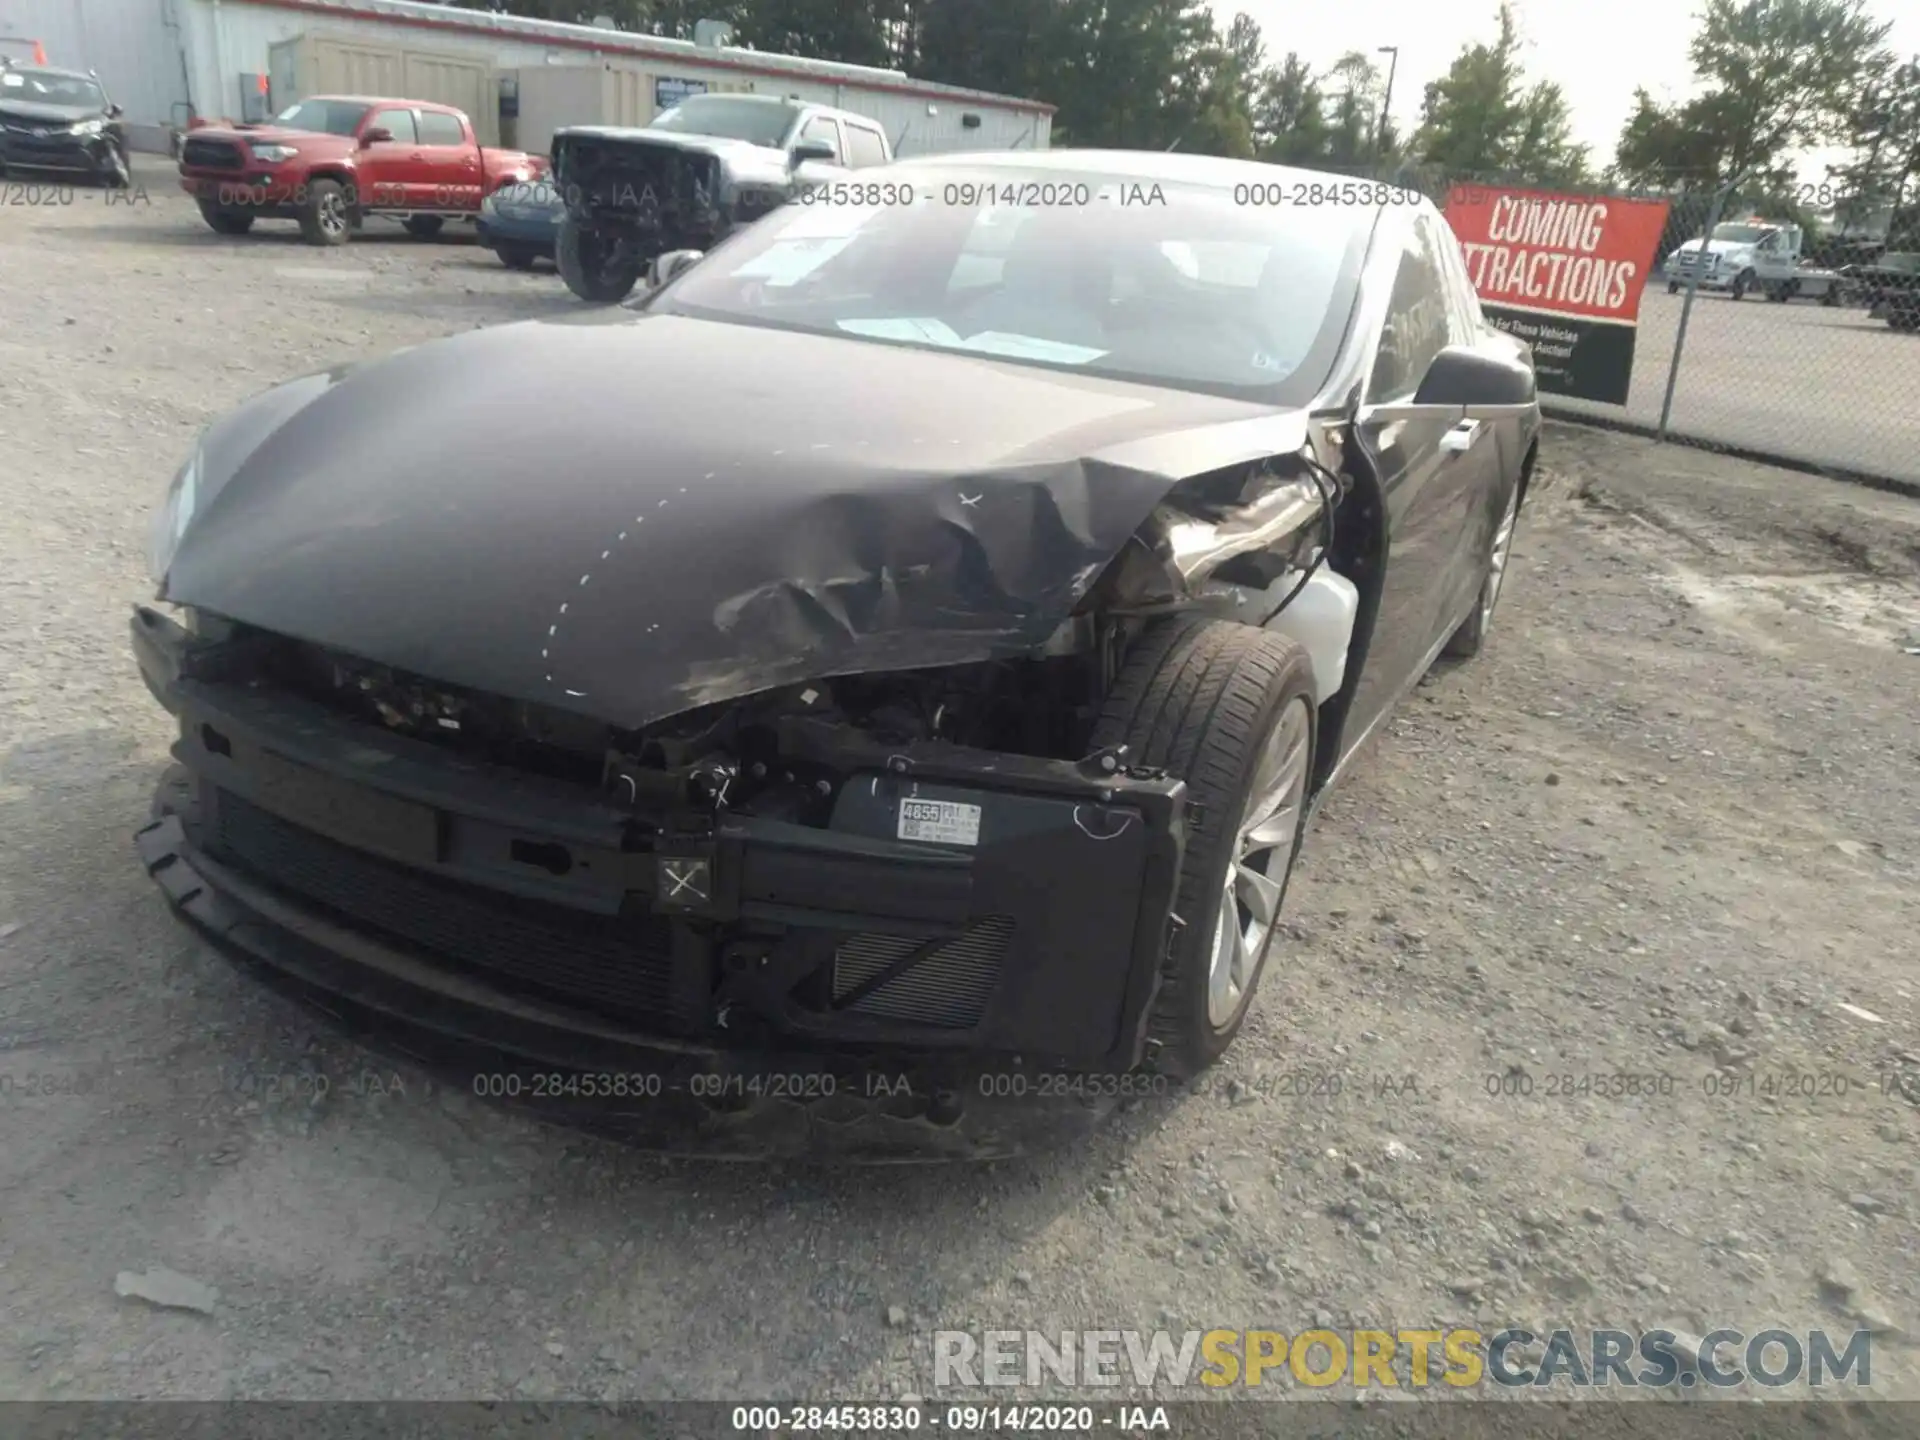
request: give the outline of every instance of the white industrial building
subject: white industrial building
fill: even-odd
[[[346,90],[452,103],[468,110],[485,140],[544,151],[553,125],[576,123],[645,124],[660,109],[701,90],[745,90],[840,106],[880,121],[903,154],[980,149],[1047,148],[1053,107],[1045,103],[919,81],[901,72],[650,36],[593,26],[548,22],[413,0],[5,0],[0,5],[0,48],[11,54],[37,42],[51,65],[93,70],[126,113],[137,148],[160,150],[189,117],[261,119],[306,94]]]

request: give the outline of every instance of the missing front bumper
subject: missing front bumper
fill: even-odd
[[[1176,780],[940,746],[875,756],[846,740],[846,768],[827,828],[723,814],[705,831],[652,827],[606,793],[451,759],[445,752],[225,678],[206,647],[157,612],[140,610],[133,621],[134,648],[150,690],[181,718],[177,758],[192,802],[141,844],[158,881],[176,868],[215,903],[247,912],[249,935],[272,929],[293,937],[321,989],[348,965],[367,983],[401,987],[384,1009],[452,1017],[447,1028],[488,1033],[495,1020],[533,1005],[560,1031],[591,1035],[601,1028],[762,1069],[787,1051],[877,1065],[909,1062],[964,1088],[967,1075],[1012,1068],[1124,1074],[1136,1068],[1172,929],[1171,903],[1187,831],[1185,788]],[[465,997],[455,1009],[420,977],[434,975]],[[540,1045],[543,1064],[569,1048]],[[252,959],[273,966],[284,945]],[[812,742],[832,749],[830,726]]]

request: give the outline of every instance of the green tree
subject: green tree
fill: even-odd
[[[1675,105],[1660,105],[1643,89],[1635,90],[1635,108],[1620,133],[1611,177],[1630,186],[1664,190],[1710,184],[1719,171],[1720,157],[1730,149],[1731,106],[1722,95],[1709,94]]]
[[[1879,47],[1890,27],[1866,14],[1865,0],[1709,0],[1689,51],[1696,77],[1705,87],[1699,96],[1674,106],[1659,106],[1642,94],[1617,144],[1615,170],[1627,179],[1649,183],[1687,182],[1717,188],[1738,180],[1749,193],[1779,192],[1791,183],[1793,151],[1845,140],[1859,115],[1864,79],[1886,61]]]
[[[1057,42],[1057,6],[1024,0],[941,0],[921,7],[914,72],[940,82],[1005,93],[1036,94],[1058,101],[1041,83],[1036,60]]]
[[[1502,176],[1539,184],[1576,186],[1588,180],[1587,148],[1571,142],[1571,115],[1563,92],[1554,82],[1527,83],[1520,57],[1521,43],[1511,6],[1503,2],[1498,9],[1496,40],[1464,46],[1443,77],[1426,85],[1421,124],[1410,142],[1414,159],[1450,174]]]
[[[1330,68],[1327,82],[1334,87],[1329,152],[1329,161],[1343,168],[1355,168],[1373,160],[1377,147],[1380,109],[1384,94],[1384,79],[1373,59],[1362,51],[1349,51],[1338,58]]]
[[[1330,144],[1325,97],[1310,67],[1295,53],[1290,52],[1278,67],[1268,67],[1259,75],[1252,109],[1255,146],[1258,157],[1269,162],[1287,164],[1310,164],[1325,159]]]
[[[1839,193],[1834,216],[1843,233],[1871,226],[1884,217],[1890,230],[1902,231],[1900,243],[1907,244],[1911,218],[1905,205],[1920,174],[1920,56],[1898,64],[1889,57],[1869,68],[1849,109],[1848,130],[1849,160],[1828,169],[1829,179]]]

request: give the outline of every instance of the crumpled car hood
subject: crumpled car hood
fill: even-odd
[[[993,360],[670,315],[601,315],[591,320],[536,321],[477,331],[267,391],[207,433],[196,513],[171,563],[162,597],[449,683],[572,709],[632,728],[697,706],[824,675],[959,663],[1031,652],[1059,627],[1100,571],[1180,478],[1299,447],[1306,432],[1301,414]]]

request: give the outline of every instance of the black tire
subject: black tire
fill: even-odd
[[[1495,607],[1502,590],[1515,530],[1524,495],[1524,482],[1515,487],[1490,537],[1483,583],[1471,613],[1448,640],[1442,653],[1449,658],[1465,660],[1479,655],[1485,647]]]
[[[247,235],[253,225],[256,217],[247,211],[224,208],[211,201],[200,200],[198,207],[206,223],[219,234],[231,236]]]
[[[1134,764],[1159,766],[1186,781],[1190,800],[1202,807],[1202,821],[1190,834],[1173,908],[1181,918],[1149,1020],[1150,1066],[1176,1079],[1192,1076],[1217,1060],[1238,1033],[1270,952],[1302,831],[1317,735],[1311,662],[1305,649],[1289,637],[1228,621],[1182,616],[1153,622],[1132,645],[1095,728],[1094,745],[1127,744]],[[1209,988],[1225,885],[1256,772],[1283,724],[1297,725],[1304,710],[1303,783],[1273,907],[1274,919],[1230,1015],[1209,1016]]]
[[[1677,281],[1670,281],[1667,286],[1667,294],[1672,295],[1677,294],[1681,287]]]
[[[131,177],[124,150],[118,145],[110,142],[107,147],[106,162],[100,172],[100,179],[104,188],[116,190],[128,189],[131,184]]]
[[[307,244],[321,246],[337,246],[347,243],[352,234],[352,214],[346,191],[337,181],[322,178],[308,183],[306,199],[299,212],[299,227]]]
[[[1893,330],[1906,333],[1920,329],[1920,309],[1910,309],[1903,308],[1889,310],[1886,321]]]
[[[1820,300],[1821,305],[1827,307],[1836,307],[1840,302],[1840,290],[1837,285],[1829,284],[1827,288],[1822,292]]]
[[[442,216],[410,216],[403,221],[403,228],[411,235],[420,239],[433,239],[441,233],[445,222]]]
[[[502,242],[495,246],[495,252],[506,268],[522,271],[532,271],[541,253],[539,249],[531,245]]]
[[[557,241],[555,257],[560,274],[574,294],[592,303],[617,303],[632,293],[647,262],[628,244],[596,234],[569,215],[563,220]]]
[[[1752,288],[1755,278],[1754,273],[1750,268],[1739,273],[1734,279],[1730,292],[1730,298],[1735,301],[1742,300],[1747,292]]]

